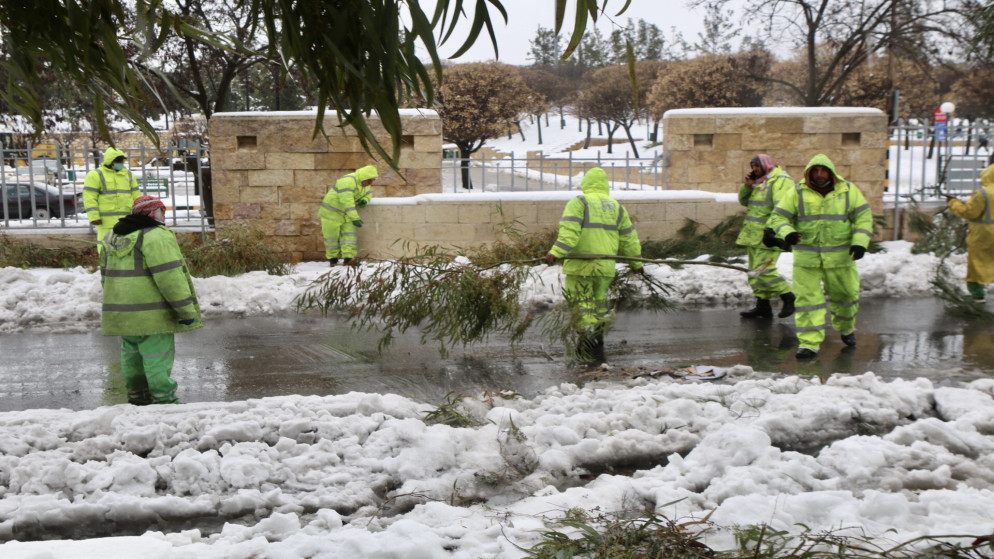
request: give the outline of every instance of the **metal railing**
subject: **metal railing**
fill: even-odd
[[[86,174],[102,165],[106,147],[90,146],[33,146],[29,143],[24,149],[5,148],[0,150],[3,166],[0,175],[0,224],[5,230],[91,228],[81,201]],[[204,149],[184,149],[174,145],[156,148],[142,144],[135,148],[119,148],[127,157],[126,167],[134,174],[143,193],[158,196],[167,207],[167,225],[184,230],[199,230],[205,234],[210,228],[209,196],[202,196],[204,189],[210,189],[210,170]]]
[[[633,158],[627,151],[623,157],[610,157],[578,158],[569,153],[561,156],[524,158],[516,157],[513,153],[506,157],[442,158],[442,191],[452,193],[487,192],[530,192],[579,190],[583,173],[594,167],[604,168],[615,189],[634,190],[656,190],[665,188],[662,182],[662,160],[657,150],[651,157]]]

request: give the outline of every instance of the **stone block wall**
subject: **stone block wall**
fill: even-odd
[[[816,154],[823,153],[831,159],[840,175],[857,185],[870,202],[875,214],[882,211],[882,196],[886,183],[888,135],[887,116],[879,109],[859,108],[810,108],[783,107],[779,108],[685,109],[667,111],[663,117],[664,170],[663,181],[667,189],[736,193],[749,167],[749,162],[757,153],[768,153],[796,180],[801,180],[806,163]]]
[[[215,113],[209,123],[215,226],[221,236],[225,227],[237,225],[261,230],[269,236],[272,247],[295,260],[323,259],[323,244],[317,212],[322,199],[338,178],[365,165],[376,165],[380,175],[373,187],[373,198],[402,197],[441,191],[442,123],[434,111],[404,110],[401,115],[403,126],[402,146],[398,173],[391,171],[389,165],[365,153],[354,130],[339,127],[334,114],[325,115],[324,134],[313,135],[316,118],[315,111]],[[374,114],[367,122],[380,143],[389,147],[389,136]]]

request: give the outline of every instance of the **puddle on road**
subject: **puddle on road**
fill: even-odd
[[[211,319],[197,332],[177,335],[177,360],[173,371],[183,402],[231,401],[294,394],[330,395],[355,391],[400,394],[431,403],[442,403],[450,393],[476,394],[485,390],[512,390],[528,398],[560,382],[584,383],[583,371],[564,362],[560,348],[534,337],[512,349],[498,338],[485,345],[452,349],[449,358],[441,359],[436,345],[421,345],[417,335],[402,335],[380,355],[375,334],[356,332],[339,319],[306,316]],[[943,311],[941,303],[930,298],[868,300],[860,306],[856,349],[848,351],[831,328],[817,360],[799,364],[794,357],[796,346],[792,319],[757,321],[740,319],[737,309],[699,309],[660,314],[624,313],[605,340],[608,363],[622,367],[670,367],[695,363],[726,367],[744,363],[757,371],[823,376],[872,372],[887,378],[926,376],[938,384],[994,375],[994,325],[951,316]],[[6,360],[0,376],[0,411],[35,408],[87,409],[125,402],[117,338],[102,338],[94,325],[93,331],[73,334],[25,333],[0,335],[0,351]]]

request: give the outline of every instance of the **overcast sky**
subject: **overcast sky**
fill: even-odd
[[[696,42],[697,34],[703,30],[704,8],[690,9],[686,0],[633,0],[627,11],[620,16],[614,16],[624,4],[624,0],[608,0],[606,17],[599,17],[597,25],[604,35],[608,35],[615,25],[624,26],[629,18],[635,21],[643,19],[660,27],[667,41],[673,40],[673,29],[682,33],[687,42]],[[495,21],[495,31],[497,38],[500,62],[516,65],[532,64],[528,56],[531,41],[535,36],[539,26],[550,29],[554,27],[554,2],[550,0],[501,0],[508,14],[508,22],[506,26]],[[493,60],[495,55],[485,29],[472,49],[454,62],[460,63]],[[446,56],[454,53],[462,43],[464,34],[457,39],[452,39],[440,49],[440,54]],[[566,21],[562,32],[567,38],[572,30],[572,20],[576,4],[572,1],[568,4]],[[730,0],[729,7],[733,12],[733,21],[738,25],[742,14],[743,0]],[[433,7],[426,1],[423,8],[429,13]],[[500,17],[495,10],[490,10],[497,21]],[[463,22],[462,30],[469,30],[468,22]],[[732,42],[737,48],[740,37]]]

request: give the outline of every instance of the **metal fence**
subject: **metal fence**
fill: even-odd
[[[578,190],[584,173],[592,167],[601,167],[606,171],[615,188],[629,190],[653,190],[665,188],[662,179],[663,162],[658,151],[649,157],[637,158],[631,157],[627,151],[623,157],[605,157],[581,158],[568,154],[557,157],[519,158],[512,153],[506,157],[476,157],[470,158],[444,157],[442,163],[442,192],[457,193],[490,192],[529,192]]]
[[[994,138],[994,129],[988,125],[956,125],[949,128],[928,123],[903,123],[891,127],[889,161],[888,191],[895,202],[899,204],[903,201],[925,201],[941,199],[942,192],[957,195],[968,194],[979,187],[979,172],[992,162],[992,149],[990,143]]]
[[[4,168],[0,176],[0,224],[5,230],[91,228],[84,210],[82,195],[86,174],[102,164],[106,148],[93,145],[68,147],[43,144],[29,145],[23,149],[3,148],[0,152]],[[211,226],[211,176],[206,151],[198,146],[183,146],[173,145],[157,148],[141,145],[135,148],[119,148],[127,157],[126,168],[133,173],[143,193],[160,197],[167,208],[167,226],[181,230],[207,232]]]

